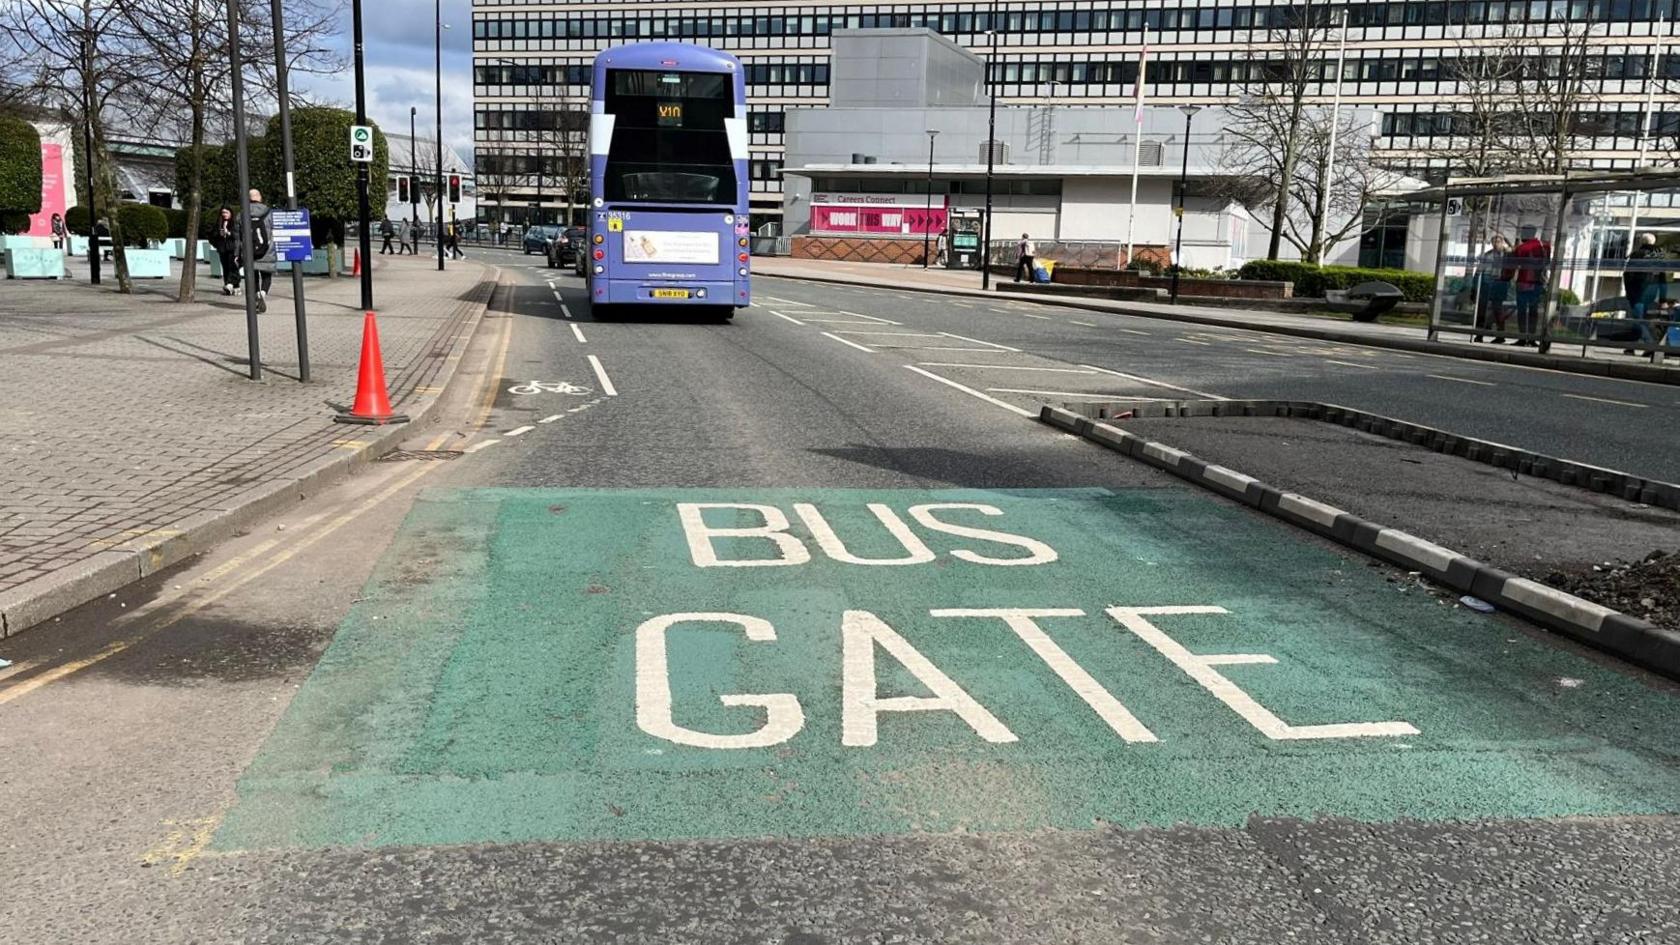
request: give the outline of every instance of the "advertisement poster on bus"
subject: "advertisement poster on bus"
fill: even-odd
[[[720,261],[719,235],[713,232],[651,231],[625,231],[623,247],[624,260],[629,263],[680,263],[714,265]]]

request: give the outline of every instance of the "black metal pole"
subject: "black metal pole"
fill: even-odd
[[[419,198],[418,189],[420,184],[418,176],[418,162],[416,128],[417,107],[411,106],[411,128],[410,151],[411,163],[410,186],[411,208],[411,225],[416,233],[418,232],[418,206]],[[418,237],[416,235],[414,251],[418,255]]]
[[[283,162],[287,207],[291,212],[298,209],[295,187],[295,168],[290,119],[288,83],[288,68],[286,60],[282,0],[271,0],[271,12],[274,28],[278,106],[281,129]],[[308,382],[311,378],[306,319],[306,305],[301,264],[294,262],[291,267],[300,382]]]
[[[89,241],[90,282],[94,285],[101,285],[100,245],[97,231],[96,194],[95,188],[93,119],[91,91],[92,81],[92,36],[90,31],[83,33],[83,80],[84,126],[86,150],[85,168],[88,191],[85,205],[88,213]]]
[[[986,69],[986,86],[989,102],[987,153],[987,166],[985,186],[985,212],[981,253],[983,290],[989,290],[990,280],[990,247],[993,235],[993,193],[996,144],[996,96],[993,86],[993,71],[995,67],[996,53],[998,3],[993,0],[988,31],[989,47]]]
[[[369,193],[370,163],[358,161],[358,182],[359,246],[362,264],[361,281],[361,307],[365,310],[372,310],[374,306],[372,277],[371,216]],[[356,124],[367,125],[364,73],[364,50],[361,0],[352,0],[354,74],[356,101]]]
[[[436,146],[437,158],[435,200],[436,237],[438,246],[438,271],[444,271],[445,267],[442,221],[442,202],[444,198],[443,157],[441,98],[441,0],[434,0],[435,64]]]
[[[261,380],[260,336],[256,312],[256,296],[258,277],[253,257],[252,207],[245,118],[242,64],[239,49],[239,34],[238,0],[227,0],[231,85],[238,185],[241,195],[240,229],[241,233],[241,260],[244,270],[243,281],[249,353],[249,378],[254,381]]]
[[[928,172],[926,187],[926,206],[923,226],[924,232],[924,253],[923,258],[924,270],[929,269],[929,238],[931,234],[931,224],[932,220],[931,207],[933,184],[934,154],[934,144],[938,132],[929,130],[929,149]]]
[[[1170,292],[1170,302],[1176,304],[1179,292],[1180,271],[1183,267],[1182,252],[1182,241],[1183,235],[1190,135],[1194,111],[1186,109],[1186,133],[1183,150],[1179,188],[1177,231],[1174,254]]]

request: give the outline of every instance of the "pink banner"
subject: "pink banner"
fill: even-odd
[[[812,206],[812,229],[819,232],[882,235],[917,235],[944,232],[947,222],[947,210],[943,207],[934,207],[930,213],[925,207]]]
[[[27,236],[52,236],[51,221],[54,213],[62,217],[67,209],[66,200],[64,148],[59,144],[42,142],[41,147],[42,171],[42,196],[41,211],[30,216],[30,225]]]

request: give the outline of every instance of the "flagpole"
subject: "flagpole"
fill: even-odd
[[[1335,68],[1335,83],[1327,150],[1323,166],[1323,174],[1320,184],[1320,198],[1322,209],[1322,217],[1328,217],[1330,210],[1330,192],[1339,125],[1339,119],[1343,89],[1343,75],[1348,27],[1348,12],[1343,9],[1340,36]],[[1323,268],[1325,256],[1331,247],[1319,246],[1319,267]],[[1327,228],[1327,221],[1321,218],[1319,225],[1322,231]]]
[[[1642,119],[1641,138],[1634,171],[1638,171],[1645,165],[1654,124],[1654,102],[1657,72],[1661,67],[1661,58],[1664,49],[1665,21],[1660,15],[1657,24],[1657,34],[1654,39],[1650,71],[1646,79],[1647,92]],[[1630,191],[1631,202],[1627,244],[1624,258],[1630,258],[1633,250],[1639,211],[1640,191]]]
[[[1125,267],[1132,268],[1134,261],[1134,244],[1136,209],[1138,195],[1141,152],[1141,139],[1149,40],[1145,31],[1143,48],[1140,54],[1139,69],[1135,92],[1134,139],[1130,201],[1128,212]]]

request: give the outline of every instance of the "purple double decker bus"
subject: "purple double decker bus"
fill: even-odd
[[[609,314],[612,307],[633,304],[685,306],[727,318],[750,303],[749,275],[748,156],[744,74],[739,60],[724,52],[688,44],[652,43],[612,48],[599,53],[594,61],[589,132],[591,203],[584,273],[596,317]]]

